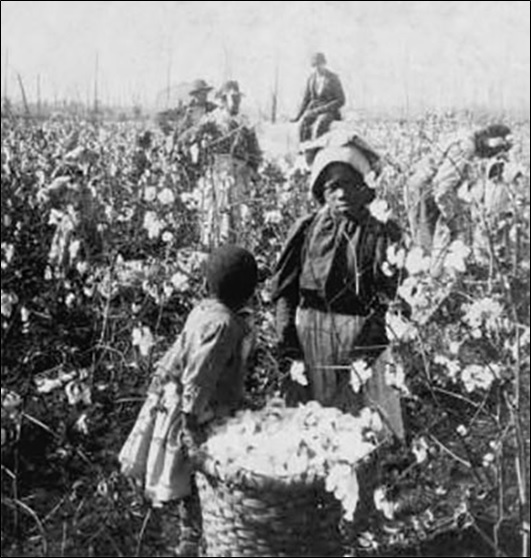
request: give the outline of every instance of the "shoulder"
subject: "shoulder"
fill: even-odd
[[[288,233],[287,242],[291,239],[305,233],[308,229],[313,221],[314,221],[317,214],[316,213],[312,213],[298,219],[291,227]]]
[[[207,342],[217,337],[223,337],[232,331],[237,325],[237,321],[233,313],[223,304],[213,299],[205,299],[194,308],[189,315],[185,325],[185,329],[189,335],[196,337],[202,342]]]
[[[339,75],[336,73],[332,71],[327,69],[325,73],[326,77],[332,81],[339,82],[340,80]]]

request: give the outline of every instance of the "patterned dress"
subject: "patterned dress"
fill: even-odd
[[[190,495],[192,469],[180,437],[183,427],[183,413],[194,416],[199,425],[205,427],[213,421],[229,415],[242,404],[247,361],[252,343],[252,330],[243,316],[236,314],[216,300],[209,299],[200,303],[190,314],[180,335],[158,364],[145,401],[134,426],[120,453],[119,458],[123,473],[137,479],[144,485],[147,497],[157,504]]]

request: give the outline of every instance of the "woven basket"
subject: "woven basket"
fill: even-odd
[[[222,479],[211,461],[205,460],[196,476],[203,517],[203,532],[206,548],[205,557],[334,557],[343,556],[339,524],[341,516],[341,505],[332,495],[326,492],[322,481],[315,480],[311,482],[300,477],[278,478],[260,477],[252,473],[240,472],[229,479]]]

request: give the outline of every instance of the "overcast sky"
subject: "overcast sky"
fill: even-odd
[[[508,106],[530,106],[530,1],[338,1],[334,2],[238,1],[9,1],[1,0],[2,83],[5,79],[5,56],[9,50],[8,92],[13,96],[18,94],[17,73],[21,75],[31,100],[35,99],[39,74],[43,98],[76,98],[83,101],[92,98],[97,52],[99,56],[100,91],[103,100],[130,103],[135,100],[151,103],[167,84],[202,77],[217,85],[228,77],[238,79],[246,93],[247,108],[267,107],[278,70],[282,112],[294,111],[308,71],[308,56],[317,49],[326,52],[330,67],[341,75],[352,107],[440,105],[445,102],[464,104],[475,101]]]

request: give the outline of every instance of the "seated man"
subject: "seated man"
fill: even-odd
[[[293,122],[300,122],[299,136],[301,143],[310,140],[315,139],[328,131],[332,122],[341,119],[340,109],[345,105],[345,96],[341,82],[338,76],[326,68],[326,59],[323,53],[317,53],[312,56],[311,63],[314,70],[308,80],[302,103],[297,115]]]

